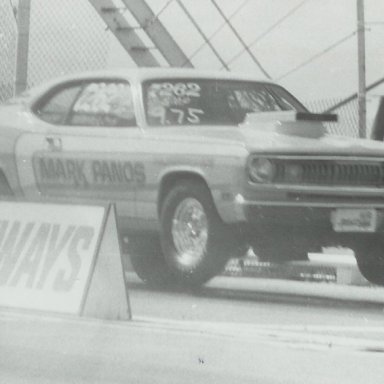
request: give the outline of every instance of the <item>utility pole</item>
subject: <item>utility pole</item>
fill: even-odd
[[[15,87],[14,94],[17,95],[24,91],[27,87],[28,69],[28,61],[29,39],[30,20],[30,16],[31,0],[18,0],[17,19],[17,41],[16,64]]]
[[[366,77],[365,54],[365,29],[364,6],[364,0],[357,0],[357,34],[358,56],[358,112],[359,120],[359,137],[364,138],[366,137]]]

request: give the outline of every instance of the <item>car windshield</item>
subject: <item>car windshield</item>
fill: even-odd
[[[244,81],[199,79],[159,79],[144,82],[144,100],[147,122],[151,126],[184,125],[236,125],[242,123],[247,113],[252,113],[289,110],[306,111],[305,107],[290,94],[280,86],[265,83]]]

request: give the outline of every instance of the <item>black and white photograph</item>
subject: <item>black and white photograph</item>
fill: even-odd
[[[201,384],[381,384],[384,378],[384,2],[380,0],[0,0],[0,384]]]

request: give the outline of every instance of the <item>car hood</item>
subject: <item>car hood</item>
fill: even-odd
[[[277,132],[268,124],[263,124],[232,126],[206,126],[174,127],[156,128],[151,130],[154,139],[171,143],[182,142],[194,143],[200,145],[238,147],[240,146],[248,152],[299,154],[349,155],[360,156],[375,156],[384,157],[384,143],[366,139],[360,139],[341,136],[327,135],[322,129],[321,134],[317,135],[310,134],[308,138],[303,134],[288,132]],[[304,132],[309,125],[304,123],[300,123]]]
[[[249,152],[270,152],[300,154],[332,154],[366,156],[384,156],[384,143],[366,139],[361,139],[324,134],[318,138],[308,137],[304,137],[300,135],[271,132],[265,132],[249,127],[240,127],[239,131]]]

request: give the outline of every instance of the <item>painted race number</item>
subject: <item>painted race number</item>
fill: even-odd
[[[177,118],[177,122],[178,124],[182,124],[186,121],[187,121],[192,124],[196,124],[200,123],[200,118],[199,116],[204,114],[204,111],[200,109],[194,108],[187,108],[187,110],[180,109],[174,108],[169,108],[172,113],[176,114]]]
[[[149,120],[151,124],[170,125],[178,125],[201,124],[201,118],[205,113],[201,107],[201,89],[200,85],[194,82],[182,82],[184,81],[175,82],[171,82],[152,83],[149,87],[147,93],[147,107]]]
[[[185,82],[180,82],[174,83],[166,82],[164,83],[154,84],[151,86],[157,86],[162,91],[161,93],[165,94],[169,94],[170,93],[181,97],[185,96],[192,97],[200,97],[200,92],[201,88],[200,87],[197,83],[190,82],[184,83]]]

